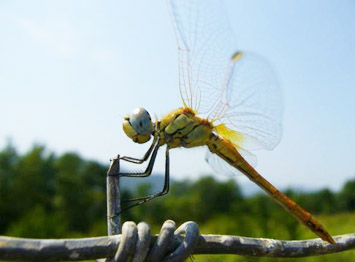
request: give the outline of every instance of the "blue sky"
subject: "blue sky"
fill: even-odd
[[[110,158],[118,153],[133,156],[142,156],[148,145],[136,145],[124,136],[121,126],[123,116],[138,106],[147,108],[153,116],[159,117],[182,105],[178,94],[178,72],[176,43],[164,0],[144,1],[19,1],[0,1],[0,147],[4,147],[9,137],[21,152],[26,152],[35,143],[43,143],[58,154],[69,151],[76,151],[85,157],[107,163]],[[226,9],[239,49],[261,54],[272,63],[283,89],[284,101],[283,137],[278,147],[272,151],[256,151],[258,162],[257,170],[278,187],[318,188],[326,186],[335,189],[340,188],[345,180],[355,176],[355,15],[355,4],[352,0],[330,1],[260,1],[225,1]],[[196,177],[212,172],[204,160],[204,149],[176,149],[171,152],[171,174],[176,178]],[[164,158],[159,157],[155,171],[164,172]],[[241,183],[250,183],[242,176],[236,179]]]

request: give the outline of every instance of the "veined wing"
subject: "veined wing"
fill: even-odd
[[[216,132],[227,139],[232,140],[231,132],[225,132],[225,127],[236,132],[244,138],[239,141],[232,141],[238,148],[249,149],[273,149],[278,143],[281,137],[281,92],[271,68],[264,59],[254,54],[238,52],[224,9],[220,1],[212,0],[171,0],[168,1],[175,30],[179,49],[180,90],[184,105],[190,107],[213,122],[216,127]],[[225,125],[221,128],[217,128],[221,124]]]
[[[206,116],[210,115],[215,109],[221,97],[222,84],[229,64],[229,60],[235,51],[236,47],[221,1],[205,0],[169,0],[168,3],[176,35],[179,53],[179,83],[181,95],[185,106],[189,107],[195,110],[200,114]]]
[[[279,143],[282,132],[281,120],[282,116],[282,102],[281,91],[272,68],[262,57],[249,53],[238,53],[238,55],[231,59],[229,71],[227,75],[226,87],[222,97],[218,104],[219,111],[215,114],[216,131],[226,137],[230,137],[232,142],[237,145],[248,150],[263,149],[271,150]],[[242,137],[236,141],[235,137]]]

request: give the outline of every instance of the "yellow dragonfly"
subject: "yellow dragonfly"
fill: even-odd
[[[282,103],[281,92],[271,68],[264,59],[254,54],[236,50],[236,46],[226,16],[220,1],[214,0],[169,0],[168,5],[178,45],[179,67],[179,89],[182,100],[183,106],[169,113],[153,123],[148,112],[142,108],[137,108],[129,115],[124,118],[123,129],[127,136],[137,143],[145,143],[153,137],[152,145],[142,159],[124,156],[119,159],[139,164],[151,158],[144,173],[120,173],[120,176],[141,177],[150,176],[158,150],[161,146],[166,145],[165,183],[162,192],[150,196],[128,200],[138,202],[132,206],[147,202],[154,198],[169,193],[169,150],[178,147],[190,148],[201,146],[207,146],[208,152],[206,159],[213,169],[219,172],[231,174],[241,172],[265,191],[272,198],[307,227],[324,240],[334,244],[334,240],[324,227],[309,213],[284,194],[277,189],[257,172],[253,166],[256,158],[248,151],[254,149],[272,149],[279,143],[282,131],[281,124]]]

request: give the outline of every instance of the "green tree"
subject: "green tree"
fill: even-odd
[[[56,170],[56,176],[54,181],[56,196],[55,194],[54,204],[55,208],[61,217],[68,219],[69,223],[69,230],[72,231],[84,232],[88,231],[90,227],[99,217],[103,218],[106,211],[105,200],[105,176],[106,170],[98,164],[93,162],[87,162],[83,160],[75,153],[68,153],[61,156],[55,161],[54,166]]]
[[[16,211],[11,204],[13,200],[12,190],[12,181],[14,170],[19,160],[19,157],[14,147],[9,143],[5,148],[5,149],[0,152],[0,212],[0,234],[4,234],[6,229],[11,221],[16,217]]]
[[[347,181],[342,189],[339,194],[338,197],[340,204],[340,210],[348,212],[355,211],[355,177],[354,179]]]

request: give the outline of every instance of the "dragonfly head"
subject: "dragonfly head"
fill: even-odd
[[[143,108],[137,108],[133,110],[133,112],[129,115],[124,117],[123,128],[124,131],[127,136],[137,143],[144,143],[150,140],[151,137],[153,132],[153,124],[151,120],[151,118],[148,112],[148,111]]]

